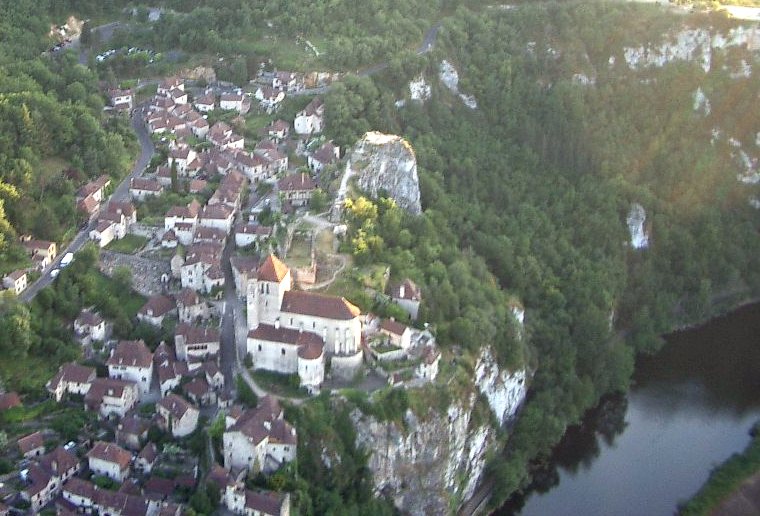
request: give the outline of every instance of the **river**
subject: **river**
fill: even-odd
[[[755,421],[760,420],[760,304],[755,304],[711,321],[703,326],[669,335],[665,347],[657,356],[641,358],[637,361],[633,387],[627,396],[609,397],[587,415],[582,425],[571,428],[553,454],[553,463],[540,477],[539,486],[523,500],[513,500],[494,514],[501,515],[517,513],[526,516],[582,515],[616,516],[621,515],[642,516],[673,515],[679,502],[692,496],[707,478],[711,468],[745,447],[750,439],[748,432]]]

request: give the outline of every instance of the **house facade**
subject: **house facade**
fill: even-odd
[[[147,394],[150,390],[153,372],[153,355],[142,340],[136,341],[120,341],[115,348],[106,363],[108,367],[109,377],[113,379],[133,381],[138,385],[141,394]]]
[[[129,470],[132,459],[131,453],[116,444],[102,441],[98,441],[90,451],[87,456],[89,469],[95,474],[105,476],[117,482],[123,482],[129,475]]]
[[[182,398],[174,394],[170,394],[159,400],[156,406],[159,427],[178,438],[187,436],[195,430],[198,424],[199,410],[191,404]]]

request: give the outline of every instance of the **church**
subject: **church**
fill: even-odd
[[[302,384],[309,392],[316,393],[324,379],[325,360],[329,357],[334,374],[345,377],[352,377],[361,365],[363,356],[361,346],[362,323],[360,309],[344,298],[293,290],[291,272],[287,266],[271,253],[259,266],[255,278],[249,281],[247,296],[247,316],[248,330],[247,351],[252,356],[254,368],[289,374],[298,373]]]

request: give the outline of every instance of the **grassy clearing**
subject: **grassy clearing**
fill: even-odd
[[[318,254],[326,255],[333,253],[334,245],[334,240],[335,238],[331,229],[327,228],[318,233],[315,240],[316,250]]]
[[[760,421],[755,428],[755,434],[751,442],[741,454],[735,454],[725,462],[717,467],[712,471],[708,480],[692,499],[679,508],[679,514],[683,516],[711,515],[718,505],[740,488],[741,484],[760,471]]]
[[[266,390],[279,396],[295,398],[302,398],[308,395],[305,389],[299,388],[300,380],[297,374],[282,374],[270,371],[262,370],[252,370],[251,374],[256,383]]]
[[[292,267],[308,267],[311,263],[311,248],[309,240],[311,240],[306,236],[295,236],[292,241],[288,251],[287,260],[288,265]]]
[[[145,246],[148,241],[146,237],[131,234],[127,234],[122,240],[115,240],[106,246],[106,249],[116,252],[127,254],[133,254]]]

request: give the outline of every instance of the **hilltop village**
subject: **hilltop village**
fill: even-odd
[[[43,422],[19,433],[8,457],[17,467],[0,490],[0,514],[9,514],[7,503],[33,512],[166,515],[183,513],[190,494],[202,490],[233,514],[286,515],[290,513],[290,493],[260,488],[253,480],[271,477],[298,457],[298,430],[286,417],[282,405],[360,382],[368,392],[389,386],[403,388],[435,381],[441,356],[432,333],[417,318],[424,294],[410,278],[387,282],[387,291],[373,293],[395,307],[402,320],[365,313],[343,296],[326,292],[346,264],[337,249],[346,228],[330,215],[322,187],[337,173],[341,149],[321,137],[326,107],[318,95],[291,121],[275,120],[263,129],[259,141],[250,142],[234,130],[252,109],[272,114],[286,94],[303,90],[302,76],[278,71],[250,97],[234,86],[189,87],[181,77],[164,78],[157,86],[155,96],[137,106],[132,90],[107,90],[112,116],[138,120],[158,151],[149,168],[127,178],[118,190],[105,175],[80,187],[77,208],[87,220],[81,235],[100,250],[100,269],[108,276],[128,267],[134,289],[146,298],[135,314],[136,323],[166,337],[152,347],[143,339],[114,339],[114,324],[91,306],[82,310],[73,322],[73,333],[82,347],[82,361],[65,363],[45,386],[53,403],[85,409],[93,418],[68,441]],[[77,257],[56,261],[56,243],[25,240],[38,272],[53,279]],[[26,291],[28,270],[7,275],[3,284],[20,296]],[[13,411],[23,404],[14,392],[0,396],[0,410]],[[217,112],[236,114],[236,123],[209,122]],[[210,462],[199,460],[199,450],[209,453]],[[182,201],[167,207],[164,197]],[[205,443],[203,429],[213,438]],[[323,239],[328,247],[316,249]]]

